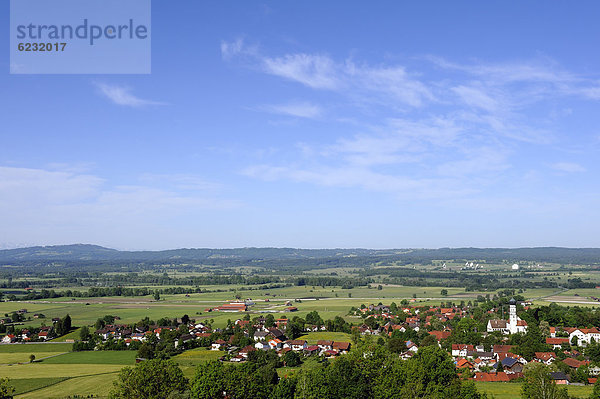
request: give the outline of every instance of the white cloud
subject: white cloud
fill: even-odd
[[[513,167],[526,146],[551,146],[560,148],[565,136],[558,121],[565,116],[555,110],[565,106],[564,99],[574,96],[588,100],[600,99],[599,82],[566,71],[550,60],[497,63],[453,63],[444,59],[429,57],[423,67],[412,68],[398,63],[378,64],[351,59],[341,60],[319,53],[290,53],[278,56],[265,56],[257,51],[250,56],[254,70],[296,82],[315,91],[321,103],[329,96],[335,95],[336,106],[329,109],[327,117],[350,126],[352,132],[328,139],[320,137],[310,144],[304,140],[283,160],[249,166],[243,171],[245,175],[269,181],[284,180],[333,187],[357,187],[368,191],[385,192],[400,198],[434,198],[438,195],[454,199],[479,193],[483,195],[501,181],[514,181]],[[284,107],[263,110],[306,117],[313,117],[318,112],[310,107]],[[551,167],[562,172],[583,172],[584,168],[577,164],[559,163]],[[437,68],[434,75],[429,74],[432,66]],[[245,51],[234,46],[241,54]]]
[[[321,107],[315,104],[307,102],[293,102],[293,103],[274,105],[265,105],[257,108],[258,109],[273,113],[297,117],[306,118],[312,119],[321,116],[323,111]]]
[[[221,50],[224,59],[231,60],[237,55],[250,55],[254,63],[253,67],[265,73],[277,76],[296,82],[313,89],[334,91],[363,102],[372,102],[383,103],[390,107],[396,107],[398,103],[415,107],[420,107],[425,103],[435,99],[433,94],[426,85],[401,66],[373,66],[366,64],[357,64],[349,60],[339,62],[324,54],[291,53],[276,57],[263,56],[256,48],[248,48],[241,39],[233,42],[221,42]]]
[[[12,240],[46,243],[67,242],[106,242],[117,237],[125,239],[139,236],[143,247],[143,241],[153,235],[164,235],[164,231],[175,229],[178,218],[189,221],[181,224],[181,228],[190,228],[189,222],[205,212],[213,213],[217,211],[235,209],[241,205],[238,201],[222,197],[219,193],[219,186],[206,182],[201,177],[186,175],[144,175],[141,179],[124,185],[112,186],[103,178],[89,174],[28,168],[0,167],[0,218],[3,222],[0,226],[0,235]]]
[[[451,89],[468,105],[474,107],[478,107],[484,110],[491,112],[497,111],[501,108],[497,100],[492,97],[483,89],[479,88],[460,85]]]
[[[566,162],[559,162],[552,165],[552,168],[558,171],[568,173],[581,173],[586,171],[586,169],[582,166],[576,163]]]
[[[127,87],[112,84],[100,83],[96,83],[96,87],[99,89],[100,93],[114,103],[120,105],[134,107],[139,107],[151,105],[165,105],[163,103],[144,99],[137,97],[131,93],[131,89]]]
[[[334,89],[339,88],[341,83],[337,78],[336,66],[329,57],[321,55],[297,54],[292,54],[281,57],[273,58],[264,57],[263,62],[265,72],[299,82],[309,87],[319,89]]]

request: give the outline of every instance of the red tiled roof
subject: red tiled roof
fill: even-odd
[[[546,338],[546,344],[551,345],[558,345],[567,344],[569,343],[569,339],[567,338]]]

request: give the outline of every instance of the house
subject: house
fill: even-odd
[[[249,353],[257,350],[256,348],[250,345],[248,345],[240,350],[238,353],[238,355],[240,355],[244,357],[245,358],[247,358]]]
[[[500,332],[504,334],[509,334],[510,329],[509,331],[507,320],[498,319],[488,320],[487,331],[488,332]]]
[[[489,352],[488,352],[469,351],[468,353],[467,351],[467,357],[470,358],[478,358],[482,360],[483,361],[489,361],[493,360],[495,356],[493,352]]]
[[[329,340],[318,340],[316,344],[321,350],[329,350],[333,349],[333,346],[334,342]]]
[[[429,334],[435,336],[438,342],[439,342],[446,339],[450,337],[451,333],[451,331],[430,331]]]
[[[576,339],[577,345],[582,346],[586,346],[592,342],[592,338],[596,342],[600,341],[600,331],[596,327],[592,328],[585,328],[565,329],[569,334],[569,342],[573,342],[575,337]]]
[[[410,341],[407,341],[406,344],[408,351],[415,353],[418,352],[418,346],[414,343]]]
[[[310,356],[311,355],[319,354],[320,350],[319,346],[315,345],[310,345],[312,346],[308,346],[304,351],[305,354]]]
[[[535,355],[534,360],[545,364],[548,365],[552,364],[555,360],[556,359],[556,355],[552,352],[535,352]]]
[[[346,353],[350,350],[351,344],[348,342],[334,342],[333,345],[333,349],[336,350],[341,353]]]
[[[308,347],[307,342],[308,341],[302,340],[289,340],[284,343],[284,347],[288,347],[294,351],[302,351]]]
[[[500,362],[498,362],[495,366],[496,369],[500,369],[504,370],[504,372],[508,374],[513,373],[521,373],[523,370],[523,366],[517,359],[510,357],[506,357]]]
[[[471,370],[473,370],[474,366],[473,363],[472,363],[466,359],[462,358],[464,359],[459,359],[456,363],[456,367],[459,368],[467,368]]]
[[[282,340],[285,339],[285,336],[283,332],[277,328],[269,328],[268,331],[270,335],[274,338]]]
[[[267,337],[269,334],[269,332],[263,331],[256,331],[253,336],[255,341],[265,341]]]
[[[550,373],[552,380],[554,380],[556,384],[563,385],[568,385],[570,382],[570,378],[563,372],[550,372]]]
[[[275,322],[277,328],[284,328],[286,327],[288,323],[288,319],[286,318],[280,318],[282,319],[277,319]]]
[[[12,343],[16,341],[16,336],[12,334],[8,334],[2,338],[2,343]]]
[[[280,340],[276,338],[269,340],[268,342],[270,349],[277,350],[282,348],[283,346],[283,341]]]
[[[226,342],[224,340],[220,339],[212,343],[211,348],[213,350],[221,350],[226,344]]]
[[[452,344],[451,349],[451,355],[455,357],[466,357],[468,352],[470,351],[474,351],[474,346],[472,345],[460,344]]]
[[[475,381],[488,382],[508,382],[510,381],[506,373],[501,372],[493,373],[489,373],[477,372],[473,378]]]
[[[267,350],[271,349],[270,345],[266,342],[262,341],[259,341],[254,345],[256,349],[263,350]]]
[[[49,335],[47,331],[43,331],[38,333],[38,338],[43,340],[47,340],[48,339],[48,335]]]
[[[546,344],[552,346],[552,349],[561,349],[562,345],[564,344],[569,345],[569,338],[546,338]]]
[[[144,333],[135,333],[131,334],[131,339],[134,340],[138,341],[143,342],[146,338]]]
[[[569,357],[568,357],[561,361],[568,366],[573,369],[576,369],[580,367],[588,364],[589,362],[577,360],[577,359]]]
[[[230,359],[231,362],[241,362],[245,361],[245,357],[242,357],[244,356],[238,354]]]
[[[247,311],[247,305],[243,302],[234,302],[230,303],[224,304],[214,309],[215,310],[223,312],[243,312]]]
[[[514,345],[493,345],[492,348],[492,352],[496,354],[501,353],[506,353],[511,352],[514,347]]]

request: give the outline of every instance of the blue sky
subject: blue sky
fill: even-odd
[[[9,75],[8,36],[0,42],[0,200],[0,246],[7,247],[36,244],[93,243],[121,249],[263,246],[324,247],[567,246],[599,246],[600,64],[600,5],[596,2],[377,2],[244,2],[154,1],[152,5],[152,75]],[[8,2],[1,2],[0,25],[8,25]]]

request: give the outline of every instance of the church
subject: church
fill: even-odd
[[[509,301],[509,320],[500,319],[488,320],[487,331],[490,332],[498,331],[504,334],[527,333],[527,322],[521,319],[517,316],[516,305],[517,303],[514,298]]]

